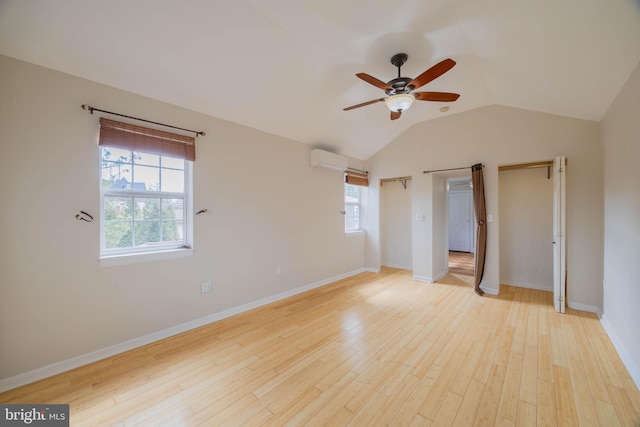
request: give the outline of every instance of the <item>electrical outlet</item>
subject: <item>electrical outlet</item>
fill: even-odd
[[[282,274],[281,273],[281,266],[279,265],[277,265],[275,270],[275,274],[278,275]]]
[[[212,290],[212,282],[210,281],[208,281],[201,284],[201,292],[202,294],[211,292]]]

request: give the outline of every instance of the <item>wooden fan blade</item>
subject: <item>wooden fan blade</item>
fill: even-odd
[[[359,104],[344,108],[343,110],[346,111],[361,107],[369,105],[377,102],[381,102],[384,101],[385,98],[379,98],[381,99],[377,99],[369,101]]]
[[[399,112],[391,111],[390,118],[391,120],[395,120],[401,117],[401,112]]]
[[[416,92],[412,93],[416,98],[416,100],[425,101],[448,102],[452,102],[457,100],[460,95],[455,93],[437,92]]]
[[[384,82],[376,78],[365,73],[357,73],[356,76],[368,83],[373,85],[383,90],[394,90],[391,86]]]
[[[418,88],[432,81],[448,71],[455,66],[456,62],[449,58],[448,58],[435,65],[424,72],[417,77],[412,80],[407,86],[413,86],[413,90]]]

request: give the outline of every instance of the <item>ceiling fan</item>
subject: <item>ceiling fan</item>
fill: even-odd
[[[413,91],[434,80],[448,71],[457,63],[449,58],[442,61],[427,70],[414,79],[405,77],[401,77],[401,66],[408,60],[408,55],[404,53],[395,54],[391,59],[391,63],[398,68],[398,77],[393,79],[386,83],[366,73],[358,73],[356,76],[368,83],[385,91],[386,97],[381,98],[348,107],[342,110],[346,111],[365,106],[379,102],[384,102],[391,111],[390,119],[395,120],[399,118],[402,112],[407,110],[415,100],[423,101],[452,102],[457,100],[460,95],[455,93],[441,92],[413,92]]]

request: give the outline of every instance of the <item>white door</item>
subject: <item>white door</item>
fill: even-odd
[[[566,161],[564,156],[554,158],[554,208],[553,231],[553,254],[554,282],[553,286],[554,292],[554,307],[557,312],[565,313],[566,303]]]
[[[449,192],[448,219],[449,250],[465,252],[472,252],[473,245],[472,202],[472,192],[468,191],[462,191],[458,192]]]

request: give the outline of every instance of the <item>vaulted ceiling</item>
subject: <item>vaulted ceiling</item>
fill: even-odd
[[[272,133],[362,159],[370,157],[413,124],[493,104],[497,104],[585,119],[599,121],[640,60],[640,1],[636,0],[300,0],[121,0],[99,1],[75,0],[0,0],[0,54],[13,57]],[[397,77],[397,69],[389,62],[392,55],[401,51],[410,57],[402,69],[403,76],[414,77],[445,58],[453,58],[458,65],[420,90],[455,92],[462,94],[446,113],[440,112],[441,102],[417,102],[398,119],[391,122],[388,110],[382,102],[346,112],[342,108],[384,96],[383,91],[355,77],[361,71],[385,81]]]

